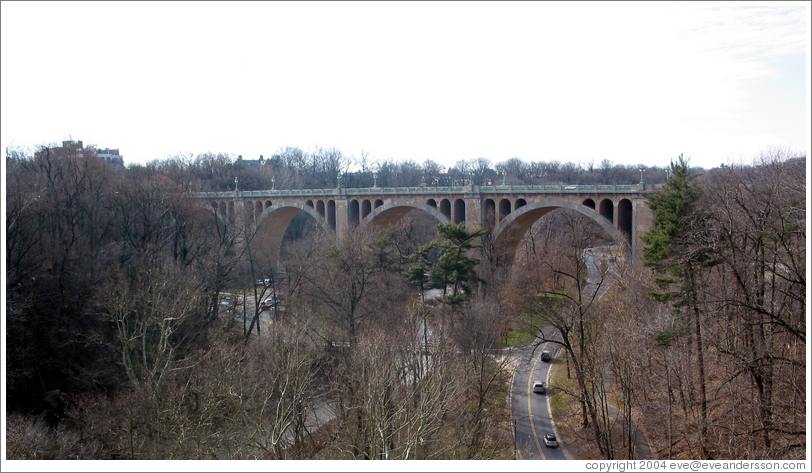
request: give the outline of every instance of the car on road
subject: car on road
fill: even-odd
[[[541,359],[542,361],[547,362],[551,361],[552,357],[551,352],[548,350],[543,350],[541,354]]]
[[[539,381],[534,381],[533,387],[532,389],[534,393],[543,394],[546,392],[546,389],[543,382]]]
[[[226,310],[230,309],[234,307],[235,303],[232,297],[230,296],[222,296],[219,303],[220,309]]]
[[[265,300],[260,303],[260,311],[271,310],[273,309],[276,304],[276,300],[272,298],[270,298]]]
[[[545,434],[544,437],[544,444],[549,448],[553,448],[558,447],[558,442],[556,436],[553,434]]]

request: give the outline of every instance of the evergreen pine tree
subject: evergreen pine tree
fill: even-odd
[[[423,288],[424,283],[428,281],[427,272],[428,267],[427,254],[431,249],[436,248],[443,250],[443,255],[431,266],[430,287],[443,290],[443,300],[450,305],[457,305],[469,299],[472,293],[473,286],[483,281],[476,272],[476,267],[481,260],[469,256],[468,251],[481,246],[473,241],[485,233],[485,229],[468,230],[463,222],[456,224],[441,224],[436,227],[439,237],[421,248],[415,255],[414,263],[407,273],[407,283],[418,284]]]
[[[643,250],[644,264],[665,276],[656,278],[655,283],[664,291],[651,293],[660,303],[672,303],[676,315],[683,317],[686,329],[693,321],[693,330],[696,343],[696,357],[701,414],[699,438],[704,458],[710,457],[705,444],[708,425],[704,354],[699,293],[699,283],[703,268],[711,264],[711,259],[704,243],[706,235],[704,220],[697,204],[701,196],[701,190],[694,182],[695,177],[689,174],[688,162],[680,155],[676,163],[671,162],[671,176],[666,182],[661,192],[650,197],[648,204],[654,215],[651,230],[641,237],[647,245]],[[663,338],[664,334],[659,334],[657,338]]]

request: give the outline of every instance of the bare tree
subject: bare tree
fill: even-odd
[[[291,277],[298,282],[302,294],[308,302],[313,312],[322,318],[324,325],[318,329],[325,341],[352,344],[360,333],[364,325],[379,308],[372,303],[372,296],[382,289],[384,282],[383,273],[388,263],[388,248],[375,244],[377,235],[368,230],[357,230],[352,232],[336,247],[326,244],[317,250],[318,252],[306,261],[287,267]]]
[[[713,252],[721,263],[712,270],[722,284],[705,286],[704,297],[711,301],[718,313],[725,314],[728,328],[719,332],[712,342],[715,348],[725,355],[738,370],[728,374],[727,381],[735,384],[737,376],[746,373],[753,385],[751,400],[757,408],[749,428],[751,433],[758,436],[760,443],[749,448],[756,456],[786,455],[800,445],[803,433],[799,404],[781,399],[797,399],[801,392],[790,376],[796,377],[806,367],[803,359],[798,357],[799,347],[805,346],[805,271],[802,266],[805,259],[805,158],[788,159],[786,153],[779,151],[765,156],[753,167],[729,168],[712,176],[707,186],[707,200],[702,203],[712,212],[711,221],[718,239]]]
[[[494,402],[504,391],[508,377],[508,368],[509,356],[495,350],[505,330],[506,321],[502,315],[502,310],[495,302],[477,299],[461,307],[449,318],[451,325],[451,336],[461,351],[461,357],[467,372],[471,374],[466,389],[470,393],[465,397],[468,401],[463,419],[467,434],[465,437],[467,450],[467,458],[479,458],[488,456],[485,442],[490,436],[491,430],[505,424],[507,419],[498,417],[500,411],[494,407]]]
[[[102,308],[107,311],[116,328],[119,358],[132,385],[148,400],[157,406],[161,403],[164,380],[181,356],[182,351],[187,348],[189,341],[199,334],[199,324],[206,318],[206,297],[193,280],[181,277],[178,268],[170,263],[165,265],[157,258],[148,258],[140,263],[141,269],[129,277],[122,272],[112,273],[105,288]]]

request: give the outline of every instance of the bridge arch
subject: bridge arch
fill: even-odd
[[[606,198],[601,201],[599,207],[599,211],[600,215],[606,218],[609,222],[614,223],[614,203],[610,199]]]
[[[482,220],[483,226],[487,228],[491,228],[495,225],[497,221],[496,214],[496,205],[495,200],[491,198],[488,198],[483,201],[482,210]]]
[[[229,220],[227,211],[226,202],[221,202],[217,205],[216,209],[216,213],[221,220],[225,223],[229,223]]]
[[[293,202],[286,202],[282,201],[275,204],[265,209],[259,216],[256,221],[256,228],[260,233],[260,239],[263,245],[267,245],[270,249],[273,256],[275,258],[274,265],[278,267],[282,244],[285,233],[290,223],[299,213],[304,212],[314,219],[330,241],[335,242],[336,236],[328,221],[313,208],[309,205]],[[265,227],[261,227],[265,222],[269,223]]]
[[[628,199],[623,199],[619,200],[617,207],[617,226],[619,230],[630,237],[633,230],[633,203]]]
[[[400,220],[405,214],[415,209],[422,210],[434,218],[438,223],[445,224],[450,223],[450,219],[435,208],[427,204],[413,201],[395,201],[378,207],[362,220],[361,224],[362,228],[370,225],[377,227],[385,227],[393,224]]]
[[[359,224],[361,213],[360,203],[358,199],[349,199],[348,202],[348,222],[350,226],[356,226]]]
[[[335,240],[335,234],[326,219],[319,213],[310,206],[294,202],[279,202],[267,208],[259,215],[256,222],[257,228],[267,219],[271,218],[274,224],[271,232],[283,236],[289,224],[295,216],[302,212],[304,212],[311,216],[324,231],[330,239]]]
[[[450,222],[451,218],[451,203],[449,199],[445,198],[443,198],[440,202],[440,211]]]
[[[499,201],[499,212],[497,221],[502,221],[506,217],[512,212],[512,206],[510,200],[506,198],[504,198]]]
[[[246,207],[246,212],[251,212],[251,218],[255,223],[259,217],[264,209],[262,201],[257,201],[253,203],[253,209],[250,208],[252,204],[248,203],[247,209]]]
[[[230,225],[233,223],[228,221],[228,217],[226,212],[224,203],[212,202],[207,202],[205,203],[197,203],[196,206],[205,210],[211,214],[214,218],[217,225],[222,226]]]
[[[467,213],[466,205],[465,200],[461,198],[457,198],[454,202],[453,209],[453,219],[454,223],[462,223],[466,221]]]
[[[497,245],[503,248],[512,260],[518,246],[525,234],[536,221],[551,211],[559,208],[563,208],[578,212],[588,217],[597,223],[616,243],[628,253],[631,249],[630,243],[623,231],[618,231],[608,219],[586,206],[562,200],[546,200],[534,203],[527,204],[517,209],[500,222],[493,231],[494,239]]]

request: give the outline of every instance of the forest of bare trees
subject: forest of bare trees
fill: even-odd
[[[462,160],[447,168],[432,159],[421,163],[388,159],[371,161],[368,156],[349,156],[334,148],[319,148],[309,151],[287,146],[269,157],[237,158],[224,154],[207,153],[196,156],[176,156],[151,164],[159,167],[172,179],[196,184],[203,191],[233,191],[237,178],[240,190],[336,188],[340,174],[342,187],[389,187],[449,185],[472,179],[476,185],[497,184],[521,185],[574,183],[579,184],[632,184],[641,181],[641,168],[645,182],[655,184],[664,182],[668,165],[666,160],[658,167],[617,164],[606,158],[599,163],[526,162],[516,158],[494,163],[485,158]]]
[[[483,229],[439,225],[414,210],[387,232],[359,229],[332,245],[304,218],[294,219],[282,247],[283,274],[275,271],[261,228],[236,227],[196,204],[190,193],[205,190],[292,188],[325,187],[346,186],[416,186],[444,179],[515,184],[548,182],[630,184],[641,180],[640,166],[545,163],[462,161],[445,171],[435,162],[375,162],[346,158],[339,150],[284,148],[257,166],[225,155],[177,157],[144,165],[113,166],[95,157],[92,151],[42,147],[35,153],[6,150],[6,431],[8,459],[513,459],[509,399],[512,333],[558,344],[570,387],[558,394],[573,403],[577,427],[561,436],[581,439],[595,458],[635,458],[631,442],[619,441],[610,405],[644,430],[655,458],[804,458],[806,441],[805,249],[806,157],[767,153],[752,165],[693,170],[680,156],[667,168],[645,168],[645,182],[666,184],[649,202],[656,217],[640,264],[613,254],[616,272],[601,262],[598,281],[587,278],[586,250],[612,243],[593,221],[562,209],[542,217],[526,235],[515,258],[505,258]],[[269,311],[260,308],[268,298],[276,304]],[[586,286],[605,289],[600,298]]]
[[[578,434],[604,458],[636,458],[631,439],[616,435],[610,407],[618,408],[626,421],[625,436],[630,434],[633,419],[645,431],[655,458],[750,459],[804,458],[806,438],[805,251],[806,211],[805,160],[765,154],[754,166],[732,167],[705,173],[691,172],[682,157],[672,164],[671,176],[661,192],[649,200],[655,215],[654,228],[645,236],[644,265],[620,264],[620,277],[612,277],[604,265],[597,285],[615,281],[599,302],[585,289],[585,249],[605,244],[586,228],[595,224],[573,215],[551,215],[558,223],[539,226],[526,239],[520,275],[504,293],[513,294],[513,305],[523,324],[565,352],[567,373],[576,386],[568,393],[577,403],[581,428]]]

